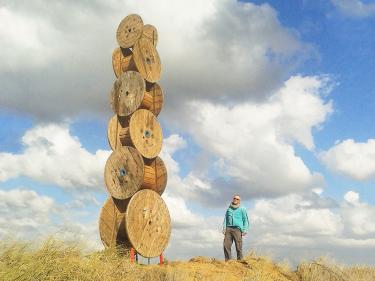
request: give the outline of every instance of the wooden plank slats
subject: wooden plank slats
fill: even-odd
[[[143,31],[143,21],[142,19],[139,15],[133,14],[126,16],[120,23],[117,30],[116,37],[118,44],[123,48],[128,48],[133,46],[142,35]]]
[[[133,50],[133,59],[137,69],[144,79],[149,82],[154,83],[160,80],[161,70],[161,64],[159,55],[154,45],[149,39],[145,38],[140,38],[135,44]]]
[[[144,173],[144,163],[142,158],[139,152],[135,149],[131,147],[121,147],[112,152],[112,153],[107,160],[105,167],[105,172],[104,176],[107,189],[111,196],[117,199],[126,199],[130,197],[137,191],[138,191],[143,181]]]
[[[126,231],[130,242],[137,252],[146,257],[155,257],[160,255],[165,249],[169,240],[171,232],[171,222],[168,209],[165,203],[158,193],[147,189],[139,191],[130,199],[126,212],[125,223]]]
[[[154,158],[159,154],[162,147],[162,140],[163,136],[161,127],[155,116],[150,111],[143,109],[139,109],[131,116],[129,124],[129,129],[131,141],[134,146],[140,153],[144,157],[149,159]]]
[[[129,71],[122,73],[114,83],[112,89],[110,96],[110,101],[113,112],[120,116],[127,116],[131,114],[138,109],[141,104],[144,97],[145,87],[145,82],[142,77],[138,72],[134,71]]]
[[[125,213],[127,205],[130,200],[119,200],[109,197],[105,202],[101,210],[99,220],[99,229],[100,237],[102,242],[105,247],[118,246],[125,246],[127,249],[131,246],[126,233],[125,226]]]

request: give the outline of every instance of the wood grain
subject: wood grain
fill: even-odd
[[[104,176],[107,190],[111,196],[117,199],[126,199],[130,197],[139,190],[142,184],[144,175],[144,163],[142,158],[139,152],[135,149],[131,147],[119,147],[114,151],[112,153],[107,160],[105,167],[105,171]]]
[[[139,38],[141,38],[143,31],[143,21],[142,19],[139,15],[133,14],[126,16],[120,23],[117,30],[116,37],[118,44],[123,48],[128,48],[133,46]]]
[[[135,148],[139,151],[142,156],[149,159],[154,158],[159,154],[162,147],[162,142],[163,136],[161,127],[154,114],[147,110],[143,109],[139,109],[133,113],[130,119],[129,126],[129,130],[131,141]]]
[[[129,126],[129,118],[116,115],[114,115],[110,120],[108,124],[107,133],[108,142],[112,150],[116,150],[118,148],[122,146],[120,139],[120,135],[122,130],[123,130]]]
[[[167,181],[167,171],[164,162],[160,157],[156,157],[155,159],[144,159],[144,178],[143,183],[141,188],[144,189],[150,189],[156,192],[160,195],[163,193],[166,187]]]
[[[133,50],[133,59],[136,66],[139,72],[144,79],[152,83],[156,82],[160,80],[161,70],[161,64],[159,55],[154,45],[149,39],[145,38],[140,38],[135,44]]]
[[[122,116],[127,116],[131,114],[138,109],[141,104],[144,97],[145,87],[145,82],[142,77],[138,72],[134,71],[128,71],[123,73],[122,73],[114,83],[112,89],[110,96],[110,102],[112,109],[117,115]]]
[[[160,255],[165,249],[169,240],[171,232],[171,222],[168,209],[165,203],[158,193],[151,190],[146,189],[137,192],[130,200],[127,209],[125,217],[125,225],[127,234],[130,242],[136,251],[145,257],[155,257]]]
[[[128,237],[126,233],[125,224],[125,213],[129,200],[119,200],[109,197],[105,202],[101,210],[99,218],[99,229],[100,237],[102,242],[105,247],[118,246],[122,246],[128,248],[131,246]]]
[[[164,97],[162,89],[158,83],[153,83],[147,90],[146,86],[146,91],[143,98],[140,108],[148,109],[149,110],[156,116],[158,116],[162,109],[164,101]]]
[[[151,41],[154,46],[156,47],[158,40],[158,34],[157,30],[153,25],[147,24],[143,26],[143,30],[141,38],[145,38]]]
[[[135,71],[137,70],[133,60],[132,59],[132,52],[129,48],[125,49],[118,47],[113,51],[112,58],[112,62],[113,70],[115,74],[116,77],[119,77],[123,72],[130,71]]]

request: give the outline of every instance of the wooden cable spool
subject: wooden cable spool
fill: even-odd
[[[143,31],[143,21],[142,19],[139,15],[133,14],[126,16],[120,23],[117,30],[116,37],[118,44],[123,48],[128,48],[133,46],[139,38],[141,38]]]
[[[144,175],[144,163],[142,157],[138,151],[134,148],[125,146],[118,148],[114,151],[112,153],[107,160],[105,167],[105,175],[104,175],[106,187],[111,196],[117,199],[126,199],[130,197],[139,190],[142,184]]]
[[[162,109],[164,101],[164,97],[163,92],[159,84],[155,83],[148,87],[146,85],[146,91],[144,95],[144,98],[141,104],[140,108],[146,109],[151,111],[155,116],[158,116]]]
[[[125,225],[127,234],[130,242],[134,249],[140,254],[145,257],[155,257],[161,255],[167,246],[171,232],[171,222],[168,209],[165,203],[158,193],[147,189],[139,191],[131,198],[127,207],[125,218]]]
[[[151,41],[154,46],[156,47],[158,40],[158,34],[157,30],[153,25],[147,24],[143,26],[143,30],[141,38],[145,38]]]
[[[160,157],[156,157],[155,159],[145,159],[144,162],[145,166],[144,167],[144,176],[143,183],[141,188],[144,189],[150,189],[156,192],[160,195],[163,193],[166,187],[167,181],[167,171],[165,165],[163,161]]]
[[[130,71],[135,71],[137,70],[133,60],[132,59],[132,52],[130,49],[126,49],[119,47],[113,51],[112,58],[112,62],[113,70],[115,74],[116,77],[119,77],[123,72]]]
[[[127,205],[130,200],[119,200],[109,197],[105,202],[101,210],[99,218],[99,229],[100,237],[102,242],[105,247],[118,246],[123,246],[126,248],[130,248],[131,246],[126,233],[125,226],[125,214]]]
[[[117,115],[122,116],[127,116],[131,114],[138,109],[142,102],[144,98],[145,88],[145,82],[142,77],[138,72],[134,71],[128,71],[123,73],[122,73],[114,83],[112,90],[110,94],[110,103],[113,110]]]
[[[136,148],[143,157],[150,159],[155,158],[160,152],[162,145],[162,139],[163,139],[161,127],[154,114],[148,110],[143,109],[139,109],[133,113],[130,119],[129,123],[129,127],[123,128],[119,131],[119,137],[120,141],[123,146],[132,146]]]
[[[128,127],[129,125],[129,118],[120,116],[114,115],[110,120],[108,124],[107,134],[108,142],[110,146],[113,151],[120,147],[122,147],[121,141],[119,137],[121,130]]]
[[[133,48],[133,59],[136,66],[139,72],[145,80],[149,82],[154,83],[160,80],[161,70],[161,64],[159,55],[155,47],[151,41],[147,38],[140,38],[135,44]]]

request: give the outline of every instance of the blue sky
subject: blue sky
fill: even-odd
[[[7,1],[0,5],[0,35],[2,39],[0,61],[0,80],[3,85],[0,96],[0,192],[0,205],[6,209],[0,213],[0,237],[14,234],[22,238],[25,229],[31,229],[32,237],[43,237],[51,233],[67,231],[63,238],[88,241],[92,248],[101,248],[96,221],[106,195],[103,178],[104,164],[111,151],[106,136],[107,124],[112,115],[108,101],[108,94],[115,78],[112,72],[111,53],[117,45],[114,34],[118,24],[129,13],[139,13],[145,22],[155,25],[159,32],[158,48],[163,66],[161,84],[165,97],[164,109],[158,118],[162,125],[165,139],[161,156],[168,167],[169,181],[164,198],[170,210],[173,228],[171,243],[166,252],[173,258],[186,258],[195,255],[222,257],[220,228],[223,214],[232,194],[240,193],[254,225],[245,246],[273,253],[277,259],[310,258],[325,254],[323,244],[338,261],[374,263],[374,259],[366,256],[375,248],[375,197],[374,192],[375,166],[374,91],[375,4],[371,1],[347,0],[317,1],[251,1],[213,0],[205,2],[162,1],[159,6],[151,2],[116,1],[109,3],[98,0],[91,3],[78,2],[72,5],[63,1],[60,5],[38,1],[25,5],[20,1]],[[26,216],[24,224],[1,224],[13,215]],[[350,252],[358,253],[356,260],[346,256]],[[26,206],[29,212],[16,213]],[[27,195],[35,198],[27,203]],[[42,17],[45,8],[50,14]]]

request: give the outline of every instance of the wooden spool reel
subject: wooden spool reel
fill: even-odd
[[[134,71],[129,71],[122,73],[114,83],[112,90],[110,94],[110,103],[113,110],[117,115],[122,116],[127,116],[131,114],[139,108],[144,98],[145,88],[145,82],[142,77],[138,72]]]
[[[99,229],[100,237],[102,242],[105,247],[118,246],[122,246],[126,248],[130,248],[131,246],[126,233],[125,226],[125,214],[127,205],[130,200],[119,200],[109,197],[105,202],[101,210],[99,218]]]
[[[116,37],[118,44],[123,48],[128,48],[133,46],[139,38],[141,38],[143,31],[143,21],[142,19],[139,15],[133,14],[126,16],[120,23],[117,30]]]
[[[165,203],[158,193],[151,190],[146,189],[137,192],[130,200],[126,211],[125,222],[126,231],[130,242],[134,249],[140,254],[145,257],[153,257],[160,256],[167,246],[171,232],[171,222],[168,209]]]
[[[147,38],[140,38],[135,44],[133,48],[133,59],[136,66],[139,72],[146,81],[153,83],[159,81],[161,73],[161,64],[159,55],[155,47],[151,41]]]
[[[110,120],[108,124],[107,134],[108,142],[110,146],[113,151],[122,146],[120,138],[120,132],[125,129],[129,126],[129,118],[117,116],[118,115],[114,115]]]
[[[145,159],[144,162],[145,163],[144,170],[144,176],[143,183],[141,188],[144,189],[150,189],[156,192],[160,195],[163,193],[166,187],[167,181],[167,171],[165,165],[163,161],[160,157],[156,157],[156,158],[151,160],[149,159]]]
[[[143,30],[141,38],[145,38],[151,41],[154,46],[156,47],[158,40],[158,34],[157,30],[153,25],[147,24],[143,26]]]
[[[147,87],[146,85],[146,91],[144,95],[144,98],[141,104],[140,108],[146,109],[151,111],[155,116],[158,116],[162,109],[164,101],[164,97],[163,92],[159,84],[155,83]]]
[[[137,70],[133,60],[132,59],[132,51],[129,49],[124,49],[120,47],[118,47],[113,51],[112,58],[112,62],[113,70],[117,79],[123,72],[130,71],[135,71]]]
[[[105,167],[105,175],[104,175],[106,187],[111,196],[117,199],[126,199],[130,197],[139,190],[143,181],[144,173],[144,163],[142,157],[139,152],[135,149],[131,147],[121,147],[112,152],[112,153],[107,160]]]
[[[119,131],[119,137],[120,141],[123,146],[132,146],[136,148],[143,157],[150,159],[155,158],[160,152],[162,145],[163,136],[161,127],[155,116],[152,112],[144,109],[139,109],[133,113],[130,119],[129,123],[129,127],[123,129]]]

